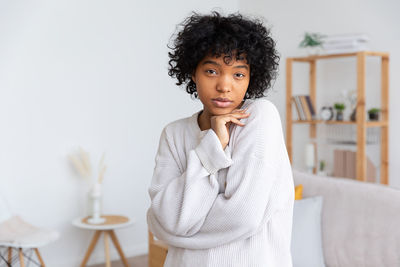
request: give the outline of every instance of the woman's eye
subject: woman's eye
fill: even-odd
[[[206,70],[206,73],[211,74],[216,74],[216,71],[214,70]]]
[[[236,72],[235,77],[239,78],[243,78],[245,75],[241,73],[237,73]]]

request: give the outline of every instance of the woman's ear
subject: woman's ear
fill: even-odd
[[[193,82],[196,83],[195,75],[193,74],[192,73],[192,77],[191,77]]]

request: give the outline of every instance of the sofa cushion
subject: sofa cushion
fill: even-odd
[[[307,198],[295,201],[294,205],[292,235],[291,248],[293,264],[293,267],[325,267],[324,261],[321,236],[321,213],[323,200],[321,196],[317,196],[315,197]]]

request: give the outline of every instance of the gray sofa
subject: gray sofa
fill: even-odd
[[[295,185],[303,184],[303,198],[318,196],[323,196],[322,219],[322,240],[325,263],[327,267],[400,267],[400,190],[377,184],[356,181],[350,179],[319,176],[304,173],[294,170],[293,173]]]

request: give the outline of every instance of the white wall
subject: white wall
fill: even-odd
[[[201,105],[190,98],[167,74],[167,43],[177,24],[193,10],[207,12],[219,6],[227,13],[237,11],[238,1],[110,1],[92,1],[0,1],[0,123],[0,192],[7,200],[12,210],[30,222],[40,226],[56,229],[61,232],[61,238],[50,246],[43,248],[42,255],[49,266],[79,266],[93,233],[74,228],[70,223],[74,218],[84,215],[88,185],[79,178],[68,163],[67,155],[81,146],[90,152],[95,167],[104,150],[108,167],[104,182],[104,209],[106,213],[124,214],[137,219],[133,227],[116,231],[127,256],[145,253],[147,249],[147,229],[145,215],[149,202],[147,191],[153,171],[155,155],[161,130],[169,121],[188,116],[201,109]],[[104,261],[104,254],[101,241],[91,258],[91,263]],[[114,249],[111,256],[117,256]]]
[[[360,33],[367,33],[371,36],[370,49],[376,51],[386,51],[390,53],[390,132],[389,137],[390,165],[390,186],[400,187],[400,166],[398,162],[400,155],[400,141],[396,137],[400,135],[400,123],[397,115],[400,111],[400,106],[396,103],[400,98],[399,86],[400,80],[398,74],[400,70],[400,30],[398,26],[400,22],[398,11],[400,7],[400,2],[396,0],[374,1],[351,0],[325,1],[312,0],[298,1],[269,1],[253,0],[251,1],[240,1],[240,11],[249,14],[263,16],[272,27],[272,33],[277,42],[277,47],[281,54],[280,75],[271,94],[271,98],[278,107],[284,124],[285,120],[285,92],[286,58],[305,54],[298,46],[305,32],[317,32],[325,34]],[[346,58],[317,61],[317,103],[319,107],[323,105],[331,105],[336,101],[342,100],[340,92],[344,89],[356,89],[356,58]],[[367,108],[380,105],[380,63],[379,58],[372,58],[367,58],[366,81]],[[294,167],[304,169],[303,156],[304,143],[308,134],[308,127],[303,125],[294,125]],[[294,63],[293,74],[293,94],[306,94],[308,90],[308,65],[301,63]],[[379,160],[379,146],[371,146],[366,149],[368,154],[371,159]],[[324,155],[320,151],[321,155],[331,161],[331,153]],[[325,151],[332,151],[333,147],[327,146]],[[323,131],[327,129],[322,126],[318,126]],[[356,149],[353,147],[345,147],[349,149]]]

